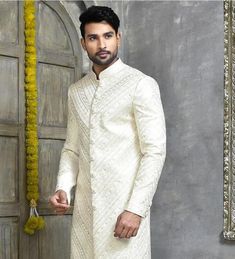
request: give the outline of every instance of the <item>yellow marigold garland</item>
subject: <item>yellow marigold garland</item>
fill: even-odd
[[[36,230],[42,229],[45,225],[44,219],[38,214],[36,207],[39,196],[38,183],[38,146],[37,123],[37,95],[36,72],[36,41],[35,43],[36,32],[35,27],[36,29],[35,8],[35,0],[24,0],[24,10],[25,32],[25,87],[26,109],[26,131],[25,135],[26,157],[27,183],[27,194],[26,196],[30,203],[30,214],[29,218],[24,226],[24,230],[26,233],[31,235],[35,233]]]

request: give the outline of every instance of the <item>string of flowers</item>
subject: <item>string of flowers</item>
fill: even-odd
[[[30,214],[28,220],[24,226],[24,230],[26,233],[31,235],[35,233],[35,231],[42,229],[45,225],[44,219],[38,214],[37,209],[37,202],[39,198],[38,181],[38,146],[37,123],[37,96],[36,73],[36,44],[35,39],[36,35],[35,0],[24,0],[24,7],[25,37],[25,83],[26,115],[25,143],[26,149],[26,160],[27,182],[27,193],[26,197],[29,202],[30,206]]]

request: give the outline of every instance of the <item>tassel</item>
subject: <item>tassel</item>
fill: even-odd
[[[37,204],[36,204],[35,200],[32,199],[30,202],[30,216],[25,225],[24,226],[24,232],[30,235],[33,235],[37,229],[38,230],[43,229],[45,227],[45,223],[44,219],[40,216],[39,215],[36,208]]]

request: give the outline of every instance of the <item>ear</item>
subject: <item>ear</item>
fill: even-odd
[[[120,47],[122,34],[121,33],[119,30],[117,33],[118,47]]]
[[[86,47],[84,38],[81,38],[81,44],[84,50],[86,51]]]

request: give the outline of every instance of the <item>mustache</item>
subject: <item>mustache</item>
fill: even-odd
[[[110,51],[102,50],[101,50],[95,54],[98,55],[101,53],[105,53],[110,54]]]

